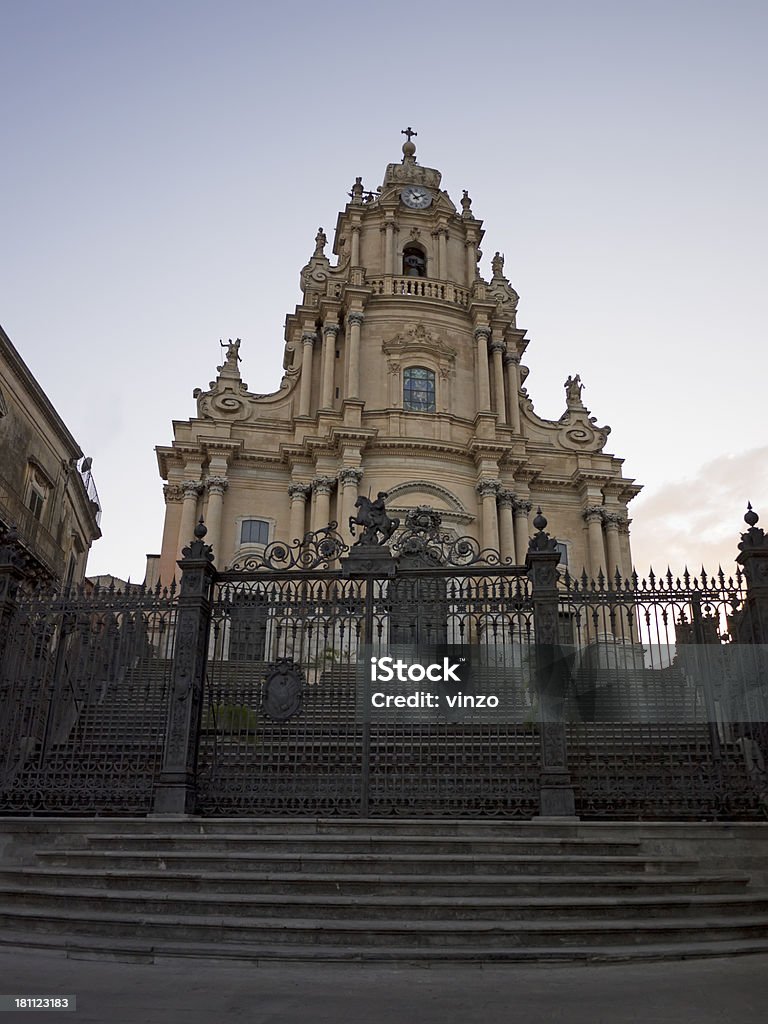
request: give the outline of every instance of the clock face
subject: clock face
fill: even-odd
[[[418,186],[408,186],[401,191],[401,198],[405,205],[411,208],[418,209],[426,209],[431,203],[433,198],[431,193],[428,189]]]

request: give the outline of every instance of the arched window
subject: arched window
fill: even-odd
[[[426,277],[426,254],[424,250],[421,246],[414,244],[410,244],[403,249],[403,276]]]
[[[410,367],[405,369],[403,379],[403,409],[420,412],[432,412],[436,411],[435,390],[435,372],[423,367]]]
[[[240,540],[240,544],[260,544],[265,545],[268,543],[269,531],[269,523],[265,521],[257,519],[247,519],[242,521],[241,525]]]

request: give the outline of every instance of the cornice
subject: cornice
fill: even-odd
[[[39,410],[64,446],[70,458],[80,459],[83,455],[82,450],[66,426],[49,399],[4,330],[0,326],[0,359],[7,364],[20,381],[23,387],[31,393]]]

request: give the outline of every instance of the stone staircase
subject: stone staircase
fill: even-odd
[[[25,844],[5,843],[6,855],[0,866],[0,946],[66,948],[71,956],[105,956],[145,960],[165,956],[198,956],[257,960],[431,963],[641,959],[719,955],[768,951],[768,890],[753,886],[748,872],[700,862],[690,848],[648,843],[640,829],[535,822],[315,819],[281,821],[276,819],[184,820],[154,819],[22,824],[0,820],[0,833],[27,830]]]

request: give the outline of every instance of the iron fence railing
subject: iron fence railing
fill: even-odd
[[[767,638],[759,631],[766,620],[760,573],[744,558],[744,573],[591,582],[557,574],[557,548],[540,517],[525,565],[513,565],[473,542],[446,538],[422,509],[420,523],[395,537],[391,550],[379,545],[348,548],[331,527],[292,545],[274,544],[224,573],[215,571],[202,527],[184,553],[181,591],[138,588],[58,591],[26,586],[9,550],[0,550],[0,813],[105,814],[193,811],[207,815],[488,816],[517,818],[566,813],[594,819],[756,819],[768,815]],[[390,715],[371,713],[370,660],[400,652],[449,652],[455,663],[471,666],[473,693],[494,694],[500,710],[491,714]],[[768,550],[753,522],[747,552]]]

